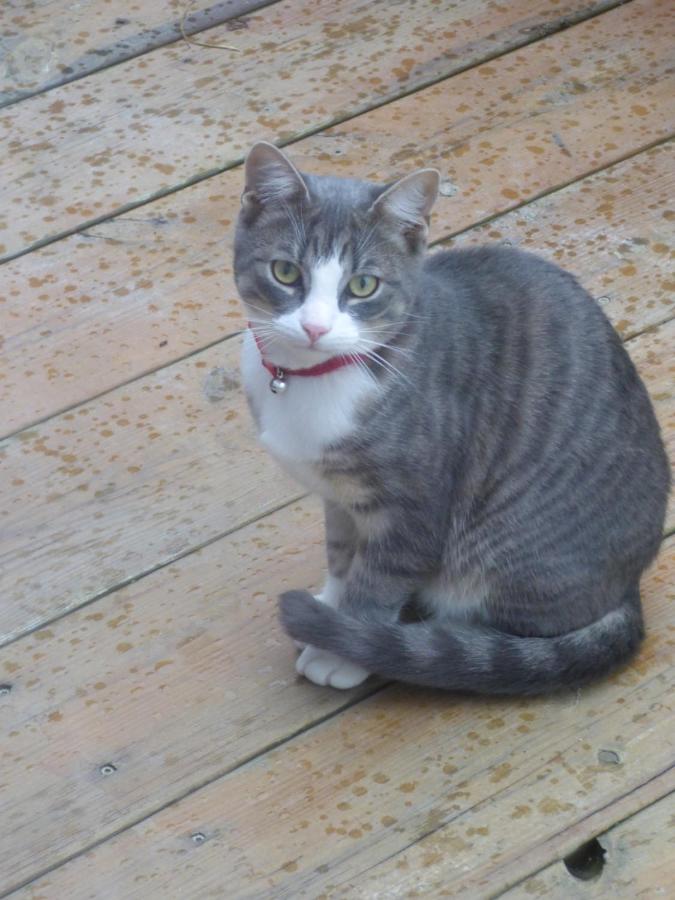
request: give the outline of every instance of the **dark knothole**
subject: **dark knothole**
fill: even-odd
[[[593,839],[584,844],[563,859],[564,864],[568,872],[575,878],[586,881],[598,878],[604,868],[606,851],[597,839]]]

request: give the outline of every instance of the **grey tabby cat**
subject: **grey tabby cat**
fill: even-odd
[[[324,497],[329,575],[320,597],[294,590],[281,596],[281,620],[288,634],[305,645],[296,668],[314,682],[346,688],[373,674],[425,686],[497,694],[533,694],[582,684],[629,660],[643,636],[639,581],[660,546],[670,471],[650,401],[627,353],[599,306],[568,273],[533,255],[498,245],[426,254],[428,216],[437,194],[438,172],[424,169],[389,185],[303,174],[274,146],[260,142],[250,151],[235,244],[235,280],[250,319],[242,361],[243,380],[262,443],[298,480]]]

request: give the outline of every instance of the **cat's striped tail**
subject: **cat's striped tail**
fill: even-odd
[[[280,598],[282,626],[292,638],[330,651],[372,673],[387,679],[436,688],[487,694],[538,694],[581,685],[608,673],[633,655],[644,635],[637,587],[624,600],[623,604],[588,626],[560,636],[546,637],[520,637],[485,627],[456,623],[442,625],[437,622],[406,624],[389,624],[357,619],[319,602],[306,591],[289,591]]]

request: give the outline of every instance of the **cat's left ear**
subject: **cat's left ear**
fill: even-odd
[[[371,211],[387,216],[399,224],[403,233],[409,237],[426,238],[430,213],[438,195],[440,180],[440,176],[437,170],[429,168],[420,170],[402,178],[384,190],[372,204]]]
[[[246,209],[253,206],[269,203],[288,202],[296,199],[309,197],[308,189],[300,173],[289,159],[276,146],[261,140],[253,146],[245,160],[245,188],[242,198],[242,206]]]

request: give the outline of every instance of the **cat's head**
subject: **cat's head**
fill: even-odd
[[[241,298],[270,360],[284,366],[310,365],[331,356],[372,351],[391,340],[405,326],[415,302],[419,270],[426,246],[428,218],[438,191],[439,174],[433,169],[423,169],[385,186],[357,180],[301,174],[280,150],[262,141],[253,147],[246,160],[245,185],[235,238],[235,278]]]

